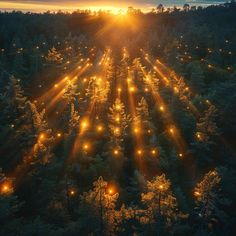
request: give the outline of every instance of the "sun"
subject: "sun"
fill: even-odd
[[[100,6],[90,6],[89,9],[93,12],[97,12],[101,10],[102,11],[106,11],[114,15],[123,16],[121,15],[126,15],[127,13],[127,9],[123,7],[118,7],[112,6],[102,5]]]

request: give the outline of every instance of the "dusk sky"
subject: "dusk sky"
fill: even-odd
[[[160,3],[167,7],[170,6],[181,6],[185,3],[189,3],[191,5],[202,5],[217,4],[226,1],[222,0],[145,0],[116,0],[118,1],[112,0],[101,0],[97,1],[91,0],[71,0],[67,1],[63,0],[14,0],[4,1],[0,0],[0,10],[19,10],[26,11],[39,12],[48,10],[55,11],[60,9],[67,11],[72,11],[81,8],[79,9],[89,8],[93,10],[97,10],[101,8],[104,9],[110,9],[114,11],[121,9],[125,9],[129,6],[133,5],[132,6],[140,8],[145,11],[150,9],[156,6]]]

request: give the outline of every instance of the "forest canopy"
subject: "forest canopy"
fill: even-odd
[[[0,224],[0,235],[150,235],[234,235],[236,218],[236,163],[235,159],[236,135],[236,3],[232,2],[205,8],[186,5],[181,10],[177,8],[165,8],[161,4],[147,14],[130,6],[126,14],[115,15],[105,11],[92,12],[79,10],[70,14],[61,12],[36,14],[17,12],[0,12]]]

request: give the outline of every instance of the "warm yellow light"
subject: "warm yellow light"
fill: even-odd
[[[9,188],[6,184],[4,187],[3,185],[3,190],[7,191]]]
[[[148,92],[149,91],[148,88],[145,88],[145,92]]]
[[[100,125],[98,126],[97,127],[97,131],[99,132],[103,131],[103,127]]]
[[[121,108],[120,104],[119,106],[118,104],[116,107],[117,110],[120,110]]]
[[[56,84],[55,83],[54,88],[58,88],[58,84]]]
[[[86,152],[89,148],[89,143],[88,145],[87,143],[83,145],[83,148]]]
[[[134,128],[134,133],[137,133],[135,134],[139,133],[139,129],[138,128]]]
[[[151,152],[152,155],[156,155],[157,154],[157,150],[155,149],[154,148]]]
[[[201,195],[200,192],[196,191],[194,193],[195,196],[200,196]]]
[[[132,92],[136,91],[135,90],[135,88],[134,87],[130,87],[129,91]]]
[[[73,191],[72,189],[70,192],[70,195],[74,195],[75,193],[74,189]]]
[[[108,191],[108,192],[111,196],[114,192],[114,191],[111,187]]]
[[[178,92],[179,91],[177,87],[174,87],[174,90],[177,94]]]
[[[159,189],[163,190],[162,189],[164,188],[163,185],[159,185]]]
[[[9,190],[10,189],[8,184],[4,184],[2,187],[2,192],[8,192]]]
[[[164,109],[164,106],[160,106],[159,110],[160,108],[160,112],[161,110],[163,113]]]
[[[144,152],[140,149],[139,150],[138,148],[137,153],[140,157],[143,153]]]
[[[88,81],[87,80],[85,77],[83,80],[84,83]]]
[[[119,92],[123,91],[122,90],[120,87],[116,90]]]
[[[174,134],[174,129],[172,128],[170,128],[169,131],[171,134]]]
[[[117,135],[120,131],[120,129],[118,128],[117,129],[116,127],[115,132]]]
[[[39,136],[40,140],[42,140],[46,137],[44,136],[46,135],[42,134]]]
[[[116,118],[116,122],[120,122],[120,117],[118,115]]]
[[[118,149],[116,149],[113,151],[114,155],[118,155],[119,153]]]
[[[88,122],[87,121],[83,121],[81,124],[82,129],[87,129],[88,127]]]
[[[61,133],[57,133],[57,137],[61,137],[63,135]]]
[[[183,154],[181,153],[179,153],[179,157],[183,157]]]

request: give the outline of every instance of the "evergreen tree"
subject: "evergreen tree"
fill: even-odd
[[[116,100],[112,107],[109,108],[109,112],[110,111],[108,115],[109,123],[109,128],[112,135],[117,138],[122,140],[121,138],[122,136],[127,134],[126,130],[129,124],[130,120],[131,120],[129,115],[126,115],[125,111],[125,107],[123,103],[119,100],[121,99],[116,99]]]
[[[141,82],[144,76],[143,70],[144,72],[145,68],[146,67],[142,66],[140,59],[141,58],[135,58],[133,61],[132,69],[133,77],[136,80],[134,81],[139,81]]]
[[[77,86],[74,81],[68,80],[67,79],[65,87],[63,91],[63,95],[62,97],[65,101],[66,105],[69,106],[73,101],[73,104],[76,100],[76,96],[78,95],[77,92]]]
[[[141,194],[142,201],[147,207],[145,214],[146,218],[145,222],[151,226],[151,232],[153,233],[157,231],[162,232],[164,226],[169,227],[173,221],[177,218],[177,201],[175,197],[174,197],[170,188],[171,184],[169,180],[165,178],[165,174],[156,177],[151,181],[147,181],[147,192]]]
[[[51,63],[54,64],[61,64],[63,60],[62,55],[57,51],[55,47],[52,47],[48,52],[47,56],[45,57],[47,62],[51,64]]]
[[[80,117],[78,113],[79,112],[75,110],[75,106],[72,102],[71,105],[70,118],[68,128],[68,133],[69,135],[74,134],[75,134],[77,130],[79,125]]]
[[[216,123],[217,111],[216,107],[215,106],[211,104],[208,108],[204,113],[204,114],[199,120],[197,124],[197,133],[196,131],[197,139],[201,142],[209,142],[212,137],[215,137],[219,135],[219,131]]]
[[[229,203],[227,199],[223,197],[220,193],[220,188],[221,178],[216,170],[212,171],[209,171],[204,177],[202,181],[197,184],[194,190],[196,209],[199,218],[201,223],[200,232],[204,234],[204,231],[208,230],[211,224],[217,223],[220,221],[224,221],[226,217],[226,213],[220,209],[222,206]]]
[[[45,110],[38,112],[36,105],[34,103],[28,102],[29,112],[30,110],[29,119],[31,119],[32,125],[32,133],[35,135],[36,141],[35,145],[34,143],[33,153],[33,157],[37,159],[35,160],[38,161],[42,163],[46,163],[51,159],[53,155],[51,151],[52,151],[52,146],[54,139],[52,135],[52,130],[48,128],[48,125],[45,119]]]
[[[26,104],[27,99],[24,95],[24,92],[18,80],[13,76],[11,76],[8,85],[6,86],[4,94],[2,94],[1,98],[1,102],[3,105],[3,115],[5,118],[5,122],[9,123],[10,122],[16,126],[20,124],[24,119]]]
[[[119,194],[113,192],[114,190],[113,189],[109,189],[108,182],[104,181],[102,177],[99,177],[98,180],[93,183],[94,188],[88,192],[85,192],[81,197],[82,204],[88,204],[91,208],[93,212],[96,216],[99,221],[99,228],[97,229],[93,229],[96,231],[93,233],[106,234],[113,234],[116,226],[115,223],[115,212],[116,202],[118,198]]]

